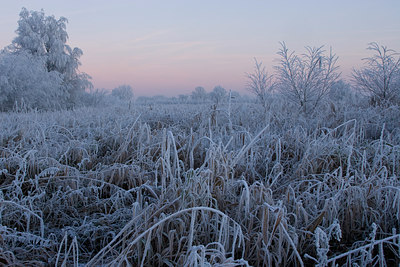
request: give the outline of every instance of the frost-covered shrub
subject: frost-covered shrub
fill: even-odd
[[[268,108],[268,101],[271,101],[271,95],[274,88],[273,76],[268,74],[265,68],[262,64],[262,62],[258,62],[256,58],[255,61],[254,69],[252,73],[246,73],[247,81],[247,88],[251,93],[255,95],[257,99],[263,107],[263,112],[266,112]]]
[[[319,47],[306,47],[306,53],[297,56],[294,52],[290,52],[285,43],[283,42],[278,53],[280,57],[279,65],[275,66],[277,73],[277,88],[288,100],[297,104],[303,113],[312,113],[325,98],[333,84],[336,82],[340,75],[337,69],[336,63],[338,58],[330,49],[329,54],[326,54],[323,46]]]
[[[364,67],[353,72],[353,82],[360,91],[368,95],[371,99],[371,105],[386,106],[396,103],[399,103],[400,97],[400,55],[394,50],[390,49],[385,46],[380,46],[374,42],[369,44],[368,49],[376,53],[372,56],[364,59],[365,63]]]

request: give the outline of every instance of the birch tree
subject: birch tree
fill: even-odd
[[[8,49],[12,52],[16,54],[24,52],[30,54],[34,57],[43,61],[48,72],[56,71],[60,74],[63,81],[61,86],[56,89],[62,91],[62,96],[59,100],[62,105],[66,107],[72,107],[79,97],[80,93],[84,92],[86,88],[91,88],[90,76],[85,73],[79,71],[79,66],[81,65],[80,58],[83,54],[82,50],[76,47],[72,48],[67,44],[68,36],[66,31],[67,19],[63,17],[57,19],[53,16],[46,16],[43,10],[39,11],[29,11],[24,7],[20,13],[20,17],[18,21],[18,27],[16,31],[17,35]]]

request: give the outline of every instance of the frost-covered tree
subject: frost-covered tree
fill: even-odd
[[[80,104],[84,106],[90,106],[97,107],[101,105],[103,107],[108,104],[109,97],[109,93],[110,92],[105,89],[101,88],[96,88],[98,89],[91,89],[87,92],[84,93],[81,97]]]
[[[368,49],[376,53],[372,56],[364,59],[365,63],[365,67],[353,71],[353,81],[356,87],[357,88],[371,97],[371,102],[377,105],[385,106],[390,104],[399,100],[400,96],[400,58],[399,53],[391,49],[389,49],[385,46],[380,46],[374,42],[369,44]]]
[[[204,87],[199,86],[195,88],[195,89],[191,94],[191,98],[196,102],[204,102],[207,98],[207,93]]]
[[[179,94],[178,97],[177,101],[179,102],[177,103],[187,103],[187,102],[189,98],[189,96],[184,94]]]
[[[351,88],[350,84],[341,79],[340,79],[331,86],[328,96],[330,101],[335,102],[344,102],[351,103],[354,97],[354,92]]]
[[[59,102],[62,106],[69,107],[73,106],[80,94],[87,88],[91,88],[90,77],[85,73],[79,71],[78,69],[81,64],[79,59],[83,53],[81,49],[77,48],[72,48],[67,44],[68,36],[66,29],[67,19],[63,17],[57,19],[53,16],[45,16],[44,11],[29,11],[24,7],[20,13],[20,17],[18,23],[18,27],[16,31],[17,35],[8,50],[14,54],[25,53],[30,53],[33,57],[43,61],[48,72],[56,72],[60,74],[62,78],[62,83],[60,87],[53,89],[61,91]]]
[[[22,105],[28,108],[48,109],[59,108],[59,104],[58,100],[61,96],[61,92],[53,89],[60,88],[63,81],[60,73],[53,71],[48,72],[42,61],[38,58],[24,51],[17,54],[13,54],[3,50],[0,54],[0,107],[1,111],[11,110],[14,106],[18,106]]]
[[[234,100],[236,102],[240,101],[240,100],[242,97],[239,92],[235,91],[231,91],[230,93],[231,97],[231,100]]]
[[[226,99],[227,95],[227,91],[221,86],[216,86],[211,93],[210,91],[210,97],[212,101],[216,104],[218,104]]]
[[[273,89],[273,82],[272,80],[273,76],[268,74],[265,68],[262,64],[262,62],[258,62],[255,57],[255,62],[254,69],[252,73],[246,73],[247,80],[247,90],[254,94],[257,98],[261,104],[265,112],[267,109],[267,101]]]
[[[127,101],[131,101],[133,99],[134,95],[132,87],[129,85],[122,85],[112,90],[112,96],[116,97],[121,100]]]
[[[326,56],[325,51],[322,47],[306,47],[306,53],[299,55],[289,51],[284,42],[281,42],[281,49],[277,52],[280,57],[279,65],[275,67],[278,75],[278,88],[287,99],[299,105],[302,112],[309,113],[313,111],[329,92],[330,88],[338,79],[340,75],[337,71],[338,67],[336,65],[338,57],[332,53],[332,48]]]

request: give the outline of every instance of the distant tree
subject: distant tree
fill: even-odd
[[[156,95],[151,97],[151,101],[154,103],[160,104],[164,104],[171,103],[171,99],[163,95]]]
[[[400,56],[395,50],[389,49],[385,46],[380,46],[374,42],[369,44],[367,49],[371,50],[375,53],[373,56],[362,59],[366,62],[366,66],[358,70],[353,70],[353,82],[358,89],[371,97],[371,101],[374,104],[384,106],[388,105],[399,100],[400,86]]]
[[[121,100],[130,101],[133,99],[134,95],[132,87],[129,85],[122,85],[112,90],[112,96],[116,97]]]
[[[198,86],[198,88],[197,86],[193,92],[192,91],[191,98],[196,102],[203,102],[205,101],[207,97],[207,93],[204,87]]]
[[[254,59],[255,63],[254,70],[252,73],[246,73],[247,79],[248,79],[247,84],[247,90],[255,95],[265,111],[267,110],[267,101],[273,89],[274,85],[272,81],[273,76],[268,74],[265,68],[262,64],[262,62],[258,62],[256,58]]]
[[[151,97],[143,96],[139,96],[138,98],[137,96],[136,103],[143,104],[147,104],[151,102],[152,102],[152,98]]]
[[[241,96],[239,92],[235,91],[231,91],[230,93],[231,97],[231,100],[234,101],[238,102],[240,100]]]
[[[52,71],[48,72],[41,60],[24,51],[17,54],[13,54],[3,50],[0,54],[0,107],[1,111],[6,111],[11,110],[14,106],[23,104],[26,108],[50,109],[59,108],[59,103],[58,101],[62,94],[60,90],[54,90],[54,88],[59,88],[63,82],[61,76],[58,72]]]
[[[216,104],[218,104],[222,102],[226,99],[227,95],[227,91],[221,86],[216,86],[211,93],[210,91],[210,97],[212,101]]]
[[[107,96],[109,96],[109,92],[105,89],[101,88],[103,89],[97,89],[93,90],[92,88],[89,92],[86,92],[84,93],[80,102],[85,106],[92,106],[97,107],[95,106],[103,105],[103,106],[107,104]]]
[[[328,55],[325,55],[325,50],[323,50],[323,46],[319,47],[306,47],[306,53],[299,56],[289,51],[283,41],[281,48],[278,52],[281,58],[278,66],[275,67],[278,74],[278,88],[287,99],[298,104],[303,113],[308,113],[313,112],[318,105],[328,93],[333,84],[337,81],[340,75],[337,71],[338,67],[336,65],[338,57],[330,51]]]
[[[347,102],[351,101],[351,98],[353,98],[353,93],[351,87],[351,85],[340,79],[331,86],[328,96],[331,101],[336,102]]]
[[[184,94],[179,94],[178,99],[179,103],[186,103],[188,100],[189,96]]]
[[[15,54],[22,53],[28,53],[39,60],[43,61],[48,72],[56,72],[60,74],[63,82],[60,87],[54,89],[62,92],[60,100],[65,107],[72,107],[77,100],[80,94],[87,88],[93,88],[89,80],[90,76],[85,73],[79,72],[78,68],[81,64],[79,60],[83,53],[81,49],[77,48],[72,48],[66,44],[68,37],[66,30],[67,19],[63,17],[57,19],[53,16],[45,16],[44,11],[29,11],[24,7],[20,13],[20,18],[18,22],[18,27],[16,31],[17,35],[8,49]]]

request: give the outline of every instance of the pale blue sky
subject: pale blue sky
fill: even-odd
[[[69,45],[80,47],[84,52],[81,69],[92,76],[95,87],[111,89],[121,84],[130,84],[138,95],[152,95],[156,94],[173,95],[190,92],[197,86],[202,85],[209,91],[217,85],[245,93],[245,73],[252,70],[254,56],[263,62],[272,73],[280,40],[285,42],[289,48],[301,53],[306,45],[315,46],[323,45],[332,46],[333,50],[339,57],[338,63],[345,79],[350,74],[352,67],[359,67],[362,63],[361,58],[368,56],[367,43],[376,41],[400,52],[400,0],[314,1],[249,1],[223,0],[183,1],[171,0],[155,1],[99,0],[77,1],[37,0],[33,1],[21,0],[3,1],[0,11],[0,48],[8,45],[14,37],[19,13],[23,6],[31,10],[44,9],[46,15],[65,16],[68,20]]]

